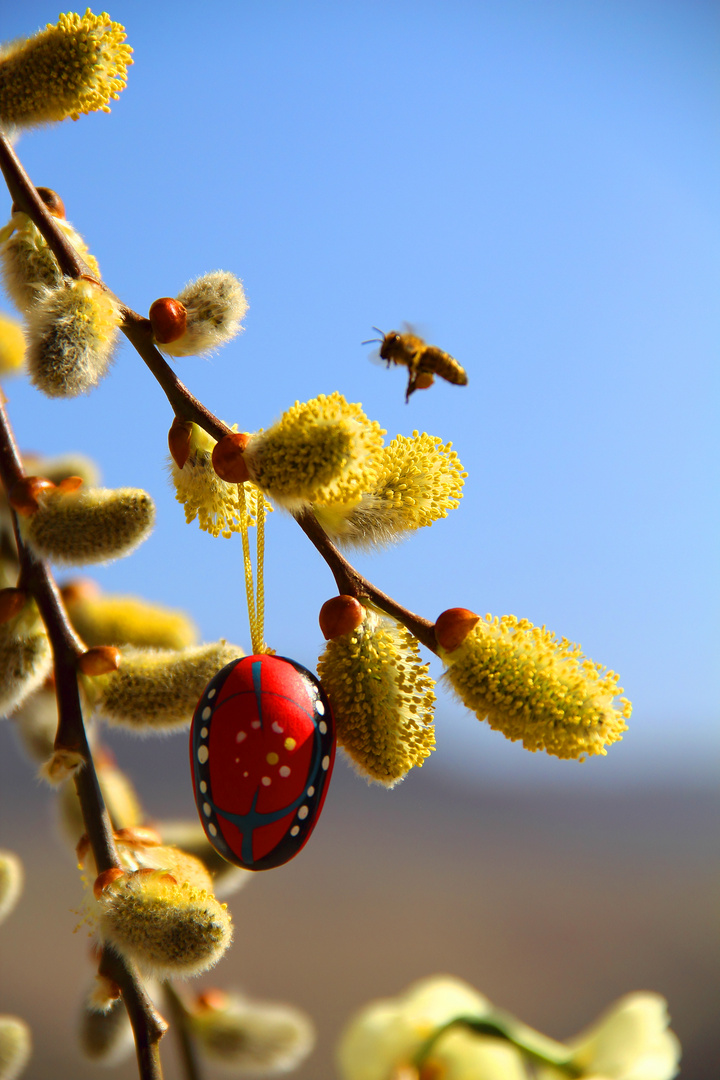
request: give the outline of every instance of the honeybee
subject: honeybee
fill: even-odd
[[[435,346],[429,345],[419,336],[409,330],[405,332],[391,331],[385,334],[376,327],[372,328],[383,336],[376,339],[370,339],[361,344],[369,344],[377,341],[380,345],[379,355],[390,367],[391,363],[407,367],[409,372],[406,394],[406,404],[414,390],[428,388],[433,382],[436,375],[455,385],[466,385],[468,381],[466,372],[452,356]]]

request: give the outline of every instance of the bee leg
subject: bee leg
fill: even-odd
[[[415,391],[418,377],[418,372],[414,371],[410,371],[406,392],[406,404],[409,403],[409,399],[412,393]]]

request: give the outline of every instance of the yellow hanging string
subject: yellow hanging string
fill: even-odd
[[[257,530],[257,579],[256,592],[253,587],[253,572],[250,552],[249,535],[250,519],[247,508],[246,493],[244,484],[238,484],[238,499],[240,510],[240,528],[243,550],[244,573],[252,653],[258,655],[269,651],[264,641],[264,542],[265,502],[263,494],[258,489],[256,514]]]

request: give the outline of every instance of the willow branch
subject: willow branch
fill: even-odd
[[[83,718],[77,675],[77,660],[86,648],[70,624],[57,585],[44,560],[39,559],[24,542],[14,509],[12,515],[23,589],[32,595],[39,609],[53,652],[55,684],[59,718],[54,750],[70,750],[81,754],[84,764],[75,770],[74,779],[86,831],[98,873],[110,868],[121,866],[115,846],[112,825],[101,793]],[[141,1080],[162,1080],[157,1042],[167,1027],[149,1000],[134,970],[120,956],[105,950],[112,968],[107,972],[120,986],[135,1034]],[[0,400],[0,478],[7,492],[25,476],[23,466],[3,402]]]
[[[140,1080],[162,1080],[162,1070],[159,1049],[160,1040],[169,1027],[157,1011],[147,994],[139,978],[136,968],[127,960],[106,946],[103,950],[99,966],[99,973],[110,978],[119,986],[134,1034]]]
[[[437,653],[437,646],[432,623],[408,610],[376,587],[353,567],[337,550],[312,513],[308,509],[295,515],[297,522],[328,565],[335,579],[340,593],[368,599],[377,607],[399,621],[430,651]],[[217,441],[232,430],[195,398],[154,346],[150,321],[119,302],[123,311],[123,331],[162,388],[176,416],[196,423]],[[66,240],[47,211],[5,137],[0,134],[0,165],[13,198],[21,205],[39,228],[65,273],[72,277],[88,276],[88,269]]]

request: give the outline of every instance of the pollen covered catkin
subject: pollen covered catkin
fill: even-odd
[[[363,622],[356,629],[328,641],[318,664],[318,675],[330,699],[336,721],[338,744],[344,748],[362,776],[390,787],[403,778],[412,767],[421,766],[434,748],[433,710],[435,697],[427,665],[421,665],[417,642],[407,630],[389,618],[368,609]]]
[[[92,390],[108,371],[119,336],[118,332],[122,319],[120,305],[113,295],[89,280],[64,278],[59,286],[43,289],[27,313],[28,325],[27,365],[31,380],[36,387],[50,397],[74,397]]]
[[[376,421],[370,421],[358,403],[348,403],[342,395],[336,392],[330,395],[321,395],[305,403],[296,402],[273,426],[252,436],[245,449],[244,458],[252,480],[271,498],[290,511],[298,510],[309,503],[344,502],[354,499],[372,486],[376,473],[376,460],[382,449],[383,430]]]
[[[155,508],[151,497],[142,489],[126,488],[113,489],[82,488],[72,493],[53,488],[42,492],[37,497],[39,508],[32,516],[21,518],[21,527],[24,538],[39,556],[64,565],[104,563],[129,554],[149,535],[155,520]]]
[[[124,649],[120,670],[94,680],[99,688],[97,708],[108,721],[134,730],[140,734],[151,734],[188,726],[191,721],[197,702],[210,679],[229,662],[243,655],[242,650],[222,640],[215,643],[174,651]]]
[[[5,43],[0,48],[0,124],[5,131],[68,119],[78,119],[80,114],[98,110],[108,112],[110,99],[116,99],[126,84],[132,49],[125,44],[125,28],[118,23],[112,22],[106,12],[96,16],[88,9],[83,16],[73,13],[61,14],[56,25],[50,24],[33,36]]]
[[[520,740],[525,748],[532,751],[541,750],[560,758],[581,760],[588,756],[606,754],[606,746],[621,739],[631,712],[630,702],[622,697],[617,674],[585,657],[579,646],[515,616],[493,617],[488,615],[477,623],[459,646],[450,651],[440,648],[439,654],[447,666],[445,678],[465,705],[512,741]]]
[[[113,946],[118,952],[136,962],[145,973],[159,978],[188,977],[206,970],[217,962],[229,946],[232,936],[231,920],[226,905],[219,903],[211,893],[185,882],[178,882],[163,870],[139,870],[119,877],[104,889],[95,903],[94,909],[101,938]]]

